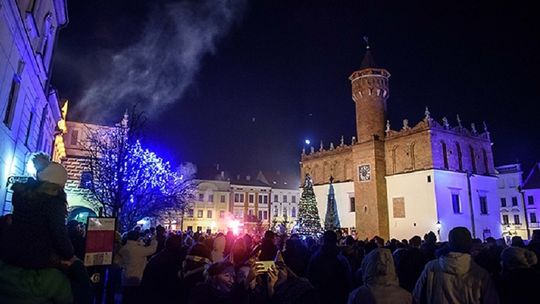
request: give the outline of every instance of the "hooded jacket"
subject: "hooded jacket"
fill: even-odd
[[[132,240],[128,240],[126,244],[122,247],[118,253],[121,267],[123,267],[122,280],[122,286],[136,286],[140,285],[147,262],[147,257],[155,253],[157,246],[157,241],[153,238],[149,246],[143,246],[138,241]]]
[[[26,183],[17,183],[12,186],[13,194],[13,222],[6,230],[5,234],[0,242],[1,259],[10,264],[25,268],[37,269],[58,266],[60,259],[67,260],[73,257],[74,253],[73,247],[69,238],[65,223],[67,212],[67,206],[66,195],[62,186],[46,182],[40,182],[30,178]]]
[[[470,254],[453,252],[447,254],[429,262],[425,267],[414,289],[413,294],[416,303],[490,303],[500,303],[492,281],[488,272],[483,269],[474,262]]]
[[[401,303],[405,304],[412,303],[412,297],[410,293],[399,286],[399,282],[396,273],[392,256],[390,250],[383,248],[372,250],[362,261],[361,269],[364,285],[352,291],[349,297],[348,304],[363,303]]]

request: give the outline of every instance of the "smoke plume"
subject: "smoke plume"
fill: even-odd
[[[234,23],[242,14],[246,5],[246,0],[199,0],[177,2],[156,6],[149,14],[140,38],[133,44],[112,55],[110,67],[84,91],[83,97],[77,104],[77,109],[80,119],[90,121],[113,119],[110,115],[118,116],[120,112],[138,102],[150,118],[167,108],[167,106],[179,100],[193,81],[200,67],[201,61],[205,55],[215,52],[216,42],[228,33]]]

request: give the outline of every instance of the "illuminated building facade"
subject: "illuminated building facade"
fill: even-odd
[[[391,238],[403,239],[433,231],[445,240],[450,229],[456,226],[468,227],[474,236],[482,239],[491,236],[500,238],[502,231],[500,221],[499,200],[497,192],[497,181],[489,133],[485,125],[480,132],[473,123],[469,129],[464,127],[459,116],[453,126],[446,117],[436,121],[426,107],[423,119],[412,125],[407,119],[395,130],[387,119],[387,102],[390,95],[389,85],[390,73],[376,64],[368,47],[360,68],[349,77],[352,88],[352,98],[355,103],[357,133],[347,145],[342,137],[339,145],[326,147],[321,144],[317,152],[313,147],[301,154],[301,175],[310,174],[313,180],[321,219],[324,217],[330,177],[334,178],[334,187],[341,225],[353,231],[362,239],[378,235],[386,239]]]
[[[535,230],[540,229],[539,219],[540,213],[540,163],[535,163],[533,167],[524,182],[522,187],[523,193],[523,197],[525,198],[525,202],[528,225],[532,236],[532,231]]]
[[[50,80],[54,51],[59,29],[68,23],[67,9],[65,0],[46,0],[42,1],[26,0],[0,0],[0,120],[0,189],[0,214],[11,212],[11,193],[5,187],[9,176],[26,174],[26,164],[32,152],[41,151],[57,155],[61,155],[61,143],[55,139],[55,135],[61,130],[57,124],[62,118],[57,92],[50,86]]]
[[[213,233],[218,232],[222,232],[226,233],[230,227],[233,217],[229,211],[230,207],[230,182],[226,181],[212,180],[196,180],[197,187],[194,193],[194,201],[184,214],[182,230],[200,231],[205,232],[210,229]],[[176,227],[171,226],[170,229],[175,230],[180,229],[180,226]]]
[[[523,174],[520,164],[508,164],[510,165],[497,166],[496,169],[498,173],[498,189],[501,217],[500,221],[503,227],[503,235],[507,240],[516,235],[520,236],[524,239],[528,238],[527,230],[525,220],[525,213],[522,193],[520,192],[520,188],[523,184],[522,176]]]

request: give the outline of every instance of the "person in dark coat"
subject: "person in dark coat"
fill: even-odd
[[[181,296],[180,290],[181,288],[181,282],[178,274],[181,269],[185,254],[182,244],[182,238],[178,235],[171,235],[166,239],[164,249],[151,258],[145,268],[141,284],[141,291],[145,298],[147,303],[153,302],[160,303],[174,303],[179,301]]]
[[[285,263],[281,252],[278,252],[273,266],[268,271],[268,289],[269,303],[276,304],[309,304],[326,303],[319,301],[318,294],[311,283],[305,278],[297,276]],[[339,303],[337,302],[328,302],[331,303]]]
[[[410,292],[412,292],[419,277],[425,265],[428,261],[426,257],[419,248],[421,244],[421,239],[418,235],[410,239],[411,248],[401,248],[395,251],[393,255],[400,286]]]
[[[278,250],[276,244],[275,246],[276,237],[275,233],[269,230],[270,231],[266,231],[264,237],[260,246],[260,249],[259,260],[264,261],[271,261],[274,259],[276,255]]]
[[[305,277],[307,265],[310,257],[307,248],[303,245],[301,241],[297,239],[289,239],[286,241],[285,250],[282,254],[285,262],[290,269],[296,274],[301,277]]]
[[[69,237],[73,246],[75,255],[78,259],[84,260],[85,252],[85,242],[84,231],[79,222],[75,220],[72,220],[67,223],[67,228]]]
[[[242,296],[243,294],[235,292],[235,269],[232,263],[228,261],[222,261],[211,264],[205,272],[205,282],[196,286],[188,299],[188,304],[211,304],[215,303],[230,304],[240,304],[247,302],[247,298],[243,299]]]
[[[533,267],[538,263],[538,259],[532,251],[519,247],[507,247],[501,254],[501,260],[503,268],[498,285],[499,294],[501,303],[538,303],[538,298],[534,297],[534,292],[540,285],[540,273]]]
[[[194,288],[199,284],[205,282],[204,272],[206,268],[212,263],[211,258],[211,252],[209,248],[205,245],[201,243],[197,243],[189,249],[187,254],[182,264],[181,278],[182,280],[182,290],[185,292],[184,296],[189,296]]]
[[[540,260],[540,229],[535,229],[537,230],[533,230],[532,236],[530,241],[527,247],[527,249],[534,252],[539,260]],[[540,270],[540,263],[536,263],[535,267],[537,270]]]
[[[331,231],[326,231],[323,236],[323,244],[319,250],[312,256],[309,262],[307,272],[307,277],[319,293],[320,297],[322,303],[346,303],[349,293],[352,289],[352,278],[350,266],[346,258],[341,254],[337,244],[337,236],[335,232]]]
[[[12,186],[13,194],[13,211],[12,222],[3,233],[0,243],[0,258],[3,262],[12,266],[38,271],[53,268],[59,268],[69,279],[75,303],[90,303],[92,295],[90,281],[84,265],[74,254],[74,249],[70,240],[65,223],[67,214],[67,202],[64,187],[67,181],[67,172],[61,164],[50,161],[48,155],[41,153],[33,155],[32,162],[36,170],[36,179],[30,178],[24,183],[16,183]],[[31,288],[37,290],[41,286],[35,286]]]

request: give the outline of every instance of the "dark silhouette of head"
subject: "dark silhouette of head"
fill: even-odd
[[[451,252],[469,253],[471,249],[473,244],[472,237],[468,229],[464,227],[454,227],[449,233],[448,238],[449,240],[448,245]]]
[[[337,241],[337,235],[334,231],[328,230],[324,232],[323,237],[323,244],[326,245],[336,245]]]

